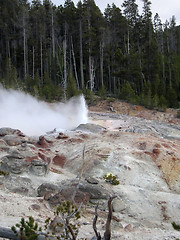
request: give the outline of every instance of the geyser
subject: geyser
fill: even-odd
[[[44,134],[49,131],[53,130],[54,128],[68,130],[72,129],[78,126],[79,124],[88,122],[88,112],[85,100],[83,95],[76,97],[71,98],[70,100],[65,103],[56,103],[50,104],[42,101],[38,101],[35,97],[23,92],[10,89],[7,90],[3,88],[0,88],[0,127],[9,127],[21,130],[24,134],[31,136],[38,136]]]

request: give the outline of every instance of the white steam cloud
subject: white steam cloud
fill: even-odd
[[[40,101],[30,95],[20,91],[16,91],[11,89],[7,90],[0,87],[0,128],[5,127],[9,127],[21,130],[24,134],[31,136],[38,136],[43,134],[56,128],[69,130],[74,128],[78,126],[79,124],[88,122],[88,112],[86,104],[83,95],[76,97],[71,98],[68,102],[64,103],[55,103],[51,104]]]

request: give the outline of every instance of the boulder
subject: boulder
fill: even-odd
[[[17,175],[10,175],[6,177],[4,177],[3,183],[4,187],[10,191],[10,192],[19,194],[25,196],[30,196],[35,197],[36,195],[36,189],[33,184],[30,178],[24,177]]]
[[[127,207],[125,202],[121,199],[114,199],[112,203],[112,207],[114,212],[119,213],[123,211],[124,212],[126,208]]]
[[[88,178],[87,176],[85,180],[89,183],[92,184],[98,184],[99,182],[97,179],[89,176]]]
[[[17,156],[19,155],[8,155],[4,157],[3,157],[1,162],[0,169],[4,171],[9,173],[20,174],[26,171],[27,171],[27,169],[29,165],[21,156],[22,155]]]
[[[18,132],[18,130],[6,127],[2,128],[0,128],[0,137],[2,137],[6,135],[13,135],[17,130]]]
[[[86,205],[89,201],[90,195],[89,193],[85,193],[79,190],[75,190],[77,189],[74,187],[68,187],[61,190],[61,191],[48,199],[49,204],[53,207],[54,207],[60,204],[65,201],[71,201],[75,191],[76,191],[75,197],[74,198],[74,202],[78,205],[80,205],[82,203]]]
[[[90,123],[86,123],[88,124],[81,124],[74,130],[77,131],[81,131],[86,132],[97,133],[102,132],[106,130],[106,128],[102,127],[102,126]]]
[[[30,173],[37,176],[45,176],[47,174],[48,170],[48,164],[45,162],[41,162],[43,161],[37,160],[36,159],[32,161],[31,164],[30,168],[29,169]]]
[[[15,188],[10,191],[13,193],[17,193],[21,195],[27,196],[27,195],[29,191],[29,189],[25,187],[20,187],[22,186]]]
[[[87,182],[82,182],[84,183],[80,183],[79,188],[80,191],[90,194],[90,199],[108,199],[108,198],[110,194],[110,192],[108,190],[101,186],[95,184],[95,186],[93,183],[93,185]]]
[[[21,138],[16,135],[7,135],[3,137],[3,140],[10,146],[14,146],[21,145],[21,144],[23,141]]]
[[[37,190],[38,196],[39,197],[43,197],[48,194],[51,193],[49,194],[54,194],[54,195],[58,193],[59,192],[59,188],[58,186],[51,183],[44,183],[40,185]]]

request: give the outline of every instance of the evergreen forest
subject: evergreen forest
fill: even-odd
[[[87,97],[96,94],[115,97],[137,104],[143,105],[149,108],[164,110],[168,107],[179,108],[180,96],[180,26],[176,26],[176,20],[174,15],[163,24],[158,13],[152,18],[151,4],[150,0],[143,0],[143,9],[141,15],[135,0],[128,0],[122,1],[121,9],[114,4],[108,4],[103,14],[93,0],[87,0],[79,1],[76,7],[72,0],[65,0],[64,5],[56,6],[49,0],[34,0],[30,3],[26,0],[0,0],[0,83],[6,88],[12,88],[25,91],[41,99],[49,101],[58,101],[83,92]]]

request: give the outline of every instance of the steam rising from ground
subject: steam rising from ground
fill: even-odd
[[[38,136],[44,134],[48,131],[54,130],[54,128],[71,130],[76,127],[82,123],[87,123],[88,119],[88,112],[86,104],[83,95],[76,97],[71,98],[68,102],[64,103],[57,103],[49,104],[38,100],[30,95],[23,92],[17,91],[11,89],[7,90],[0,88],[0,127],[9,127],[21,130],[24,134],[31,136]]]

